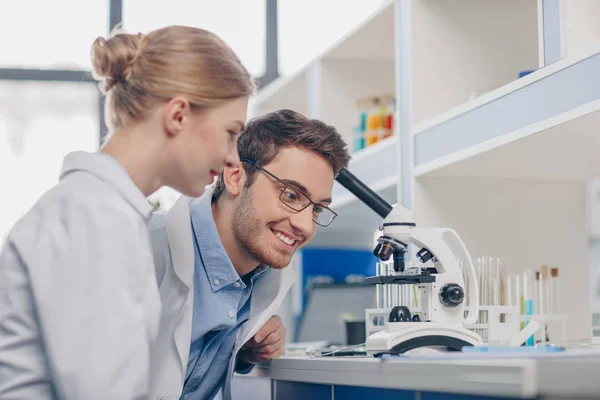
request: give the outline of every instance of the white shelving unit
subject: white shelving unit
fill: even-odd
[[[412,181],[415,217],[418,225],[451,227],[459,233],[473,257],[486,255],[507,258],[510,274],[545,264],[559,267],[563,300],[557,312],[568,316],[566,335],[569,340],[588,337],[590,330],[587,191],[587,181],[600,177],[600,162],[597,155],[600,148],[600,83],[596,76],[600,66],[600,5],[594,0],[565,0],[560,3],[562,25],[556,26],[562,38],[561,54],[568,57],[539,69],[544,43],[540,23],[543,8],[537,0],[482,1],[478,0],[412,0],[412,94],[414,161]],[[257,98],[254,112],[261,113],[284,107],[290,107],[336,126],[350,145],[358,114],[353,103],[360,97],[394,92],[397,66],[403,60],[395,60],[394,2],[388,2],[366,21],[295,75],[281,80],[266,88]],[[371,247],[374,232],[381,219],[336,183],[332,207],[340,215],[331,227],[319,231],[310,246]],[[349,169],[389,202],[396,202],[400,183],[397,167],[399,155],[398,136],[407,134],[396,129],[395,136],[355,154]],[[526,70],[536,71],[518,80],[519,73]]]
[[[600,15],[600,2],[593,0],[562,0],[561,4],[562,8],[564,29],[563,41],[564,49],[563,54],[569,57],[584,54],[596,48],[600,42],[600,24],[598,24],[598,18]]]

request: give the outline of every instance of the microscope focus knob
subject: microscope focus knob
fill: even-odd
[[[463,288],[459,285],[454,283],[450,283],[443,286],[440,291],[439,296],[441,303],[445,306],[451,308],[456,307],[462,303],[464,299],[464,292]]]

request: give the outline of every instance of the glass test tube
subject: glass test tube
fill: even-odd
[[[378,284],[376,287],[376,305],[378,309],[384,308],[388,308],[386,304],[386,285]],[[387,266],[385,263],[379,262],[376,265],[376,276],[387,276]]]
[[[397,293],[397,285],[393,284],[387,284],[386,287],[386,297],[387,307],[385,308],[392,308],[397,300],[395,302],[393,296],[394,292]],[[387,276],[391,276],[395,274],[394,268],[393,267],[393,263],[388,263],[390,264],[386,264],[387,268]],[[396,289],[395,291],[393,290]]]
[[[523,275],[523,289],[524,309],[524,313],[527,317],[533,315],[534,311],[534,301],[533,297],[534,279],[534,274],[530,269],[526,269]],[[534,334],[527,339],[527,346],[535,346]],[[528,324],[530,320],[526,320],[526,324]]]
[[[512,306],[514,299],[513,300],[512,285],[512,276],[508,275],[506,278],[506,299],[505,304],[508,306]]]
[[[492,295],[492,301],[491,306],[497,306],[501,305],[501,270],[500,259],[496,258],[490,258],[490,266],[492,273],[492,286],[493,290]]]
[[[533,313],[536,314],[542,314],[540,297],[541,299],[541,292],[540,287],[541,289],[540,272],[535,270],[534,275],[535,273],[535,278],[534,285],[532,289],[533,291],[534,307]]]
[[[549,291],[548,287],[549,285],[549,270],[547,265],[543,265],[541,268],[540,291],[540,314],[550,314],[549,309],[548,293]]]
[[[392,308],[399,305],[402,305],[400,299],[400,287],[401,285],[395,283],[388,285],[390,288],[389,292],[390,294],[390,308]],[[393,276],[399,274],[393,269],[393,264],[389,264],[389,268],[388,272],[390,276]]]
[[[550,309],[551,307],[550,313],[554,314],[558,314],[559,283],[558,270],[559,268],[555,267],[550,270],[551,275],[549,288],[550,288],[549,294],[548,299],[549,297]]]
[[[523,285],[522,278],[520,274],[516,274],[515,277],[515,304],[519,309],[519,315],[524,315],[524,308],[523,289]],[[524,322],[520,322],[520,330],[522,330],[525,326]]]

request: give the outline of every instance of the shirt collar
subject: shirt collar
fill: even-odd
[[[240,277],[233,265],[221,241],[213,216],[211,204],[212,191],[207,188],[204,195],[190,202],[190,210],[191,222],[193,231],[201,258],[207,274],[212,291],[215,292],[237,281],[241,281]],[[263,274],[269,267],[261,265],[254,270],[251,279],[253,281]]]
[[[81,171],[89,173],[95,176],[115,188],[126,201],[146,219],[151,216],[152,208],[139,188],[134,183],[129,175],[119,162],[107,154],[101,152],[91,153],[80,151],[69,153],[64,159],[63,166],[60,175],[60,180],[72,172]]]

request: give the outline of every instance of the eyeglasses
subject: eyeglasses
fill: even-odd
[[[279,200],[291,209],[297,212],[302,211],[312,204],[313,206],[313,221],[320,226],[327,227],[334,220],[337,215],[334,211],[327,207],[318,204],[314,202],[304,193],[297,188],[285,182],[276,176],[254,162],[248,159],[243,159],[240,161],[248,163],[265,173],[284,186],[279,196]]]

